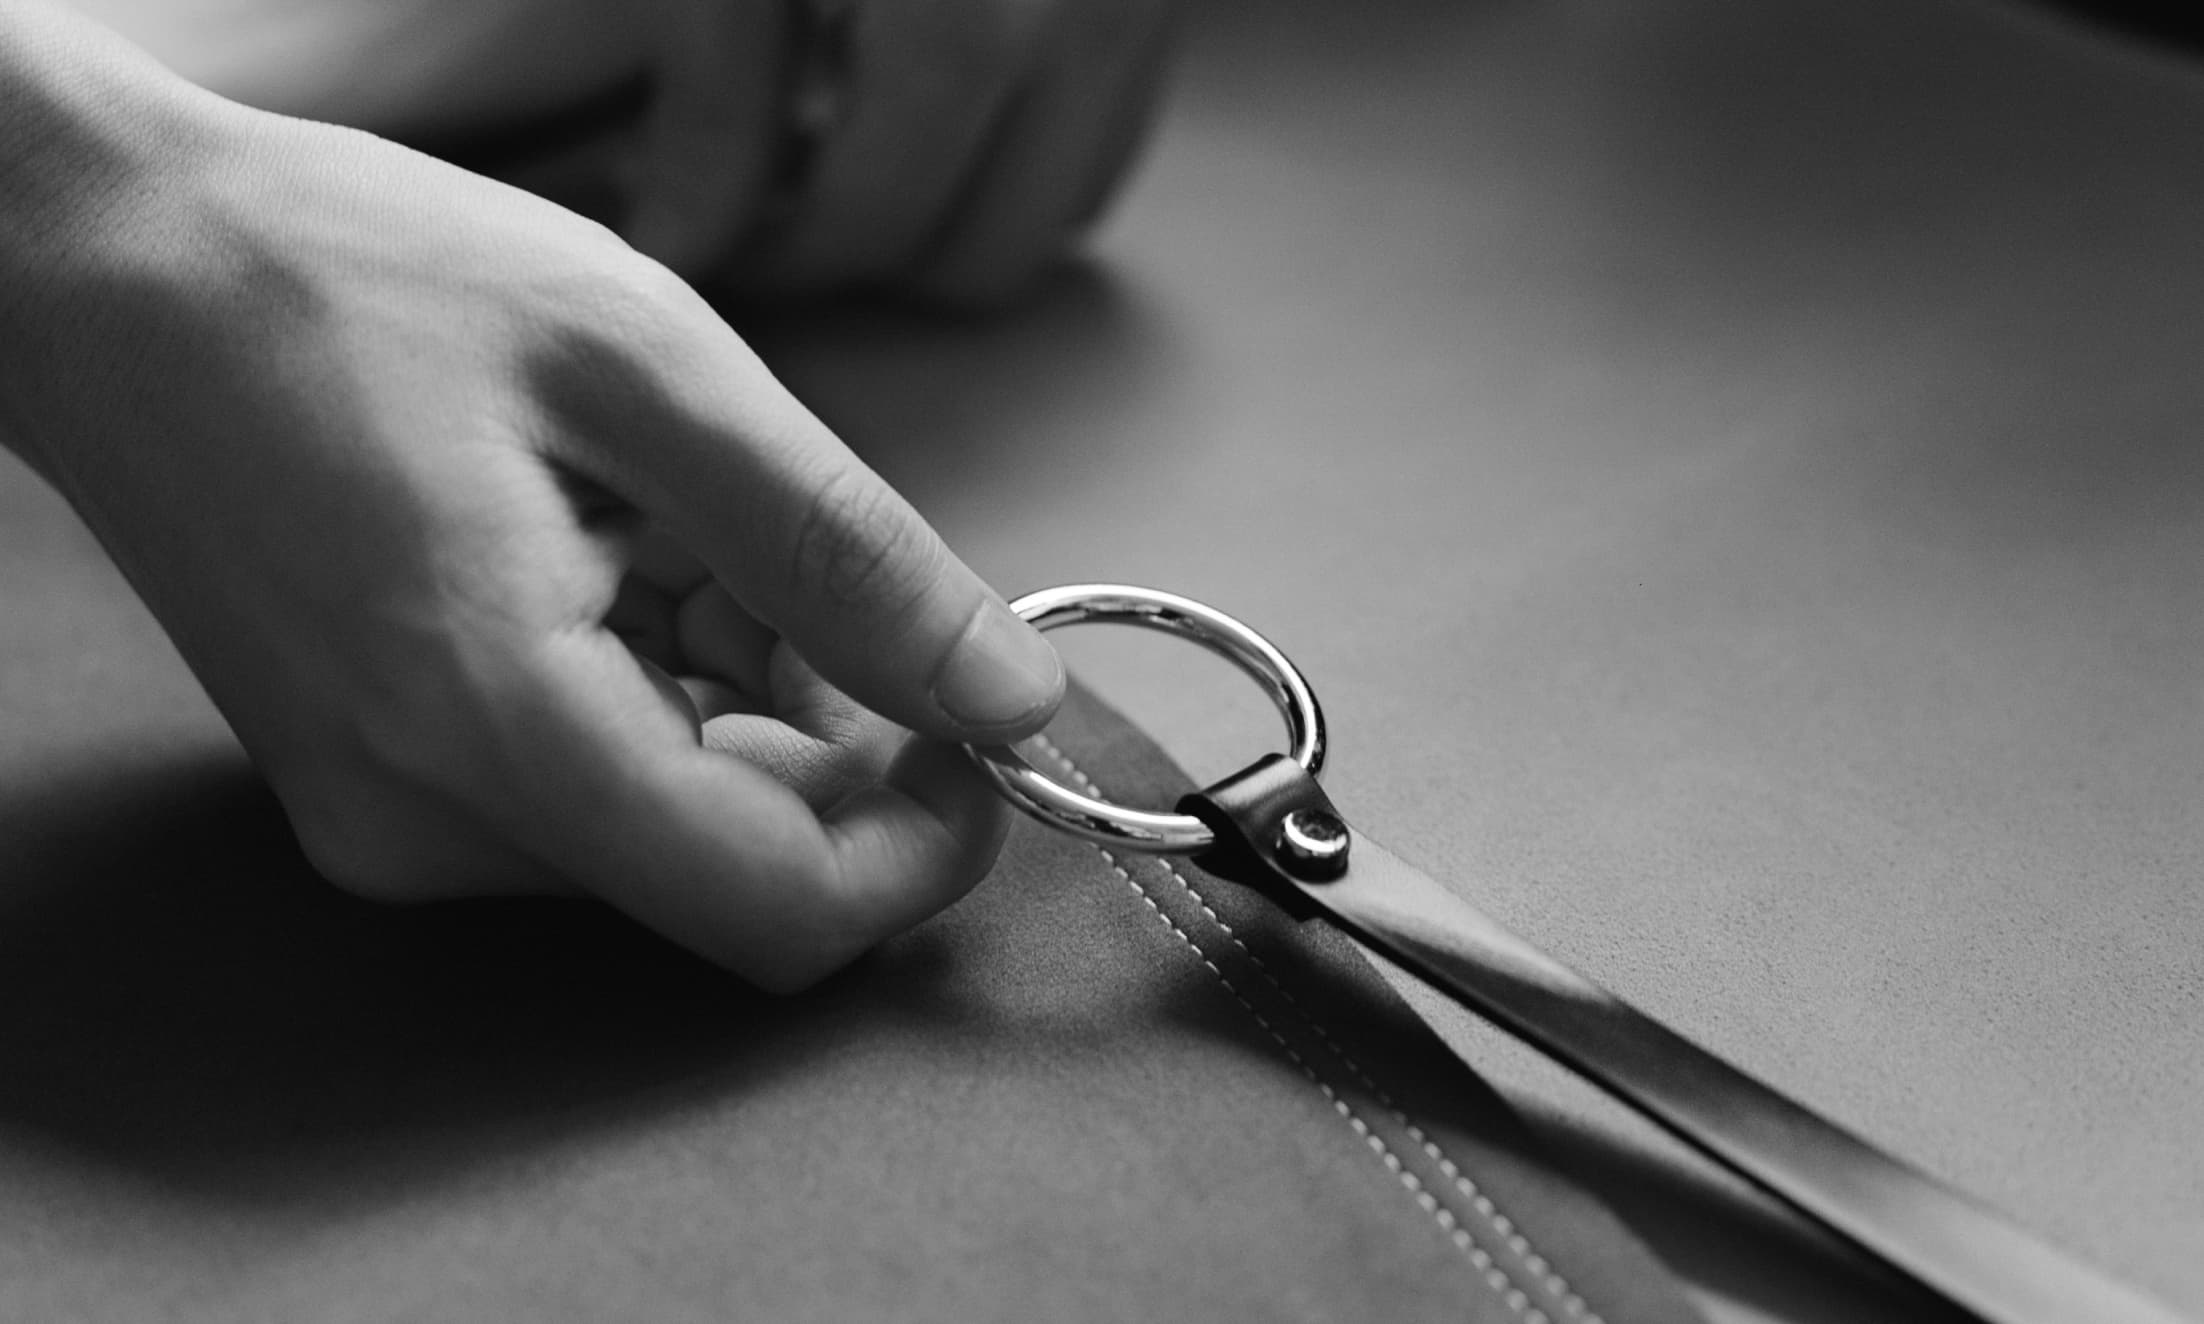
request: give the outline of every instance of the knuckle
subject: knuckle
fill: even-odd
[[[886,485],[859,471],[838,468],[813,487],[794,532],[789,563],[795,592],[845,609],[876,609],[891,606],[915,596],[925,578],[937,568],[930,538]]]
[[[690,283],[665,263],[633,249],[608,230],[597,241],[584,245],[561,276],[563,304],[576,311],[571,325],[589,330],[588,342],[649,348],[679,339],[680,333],[669,328],[688,326],[702,300]]]

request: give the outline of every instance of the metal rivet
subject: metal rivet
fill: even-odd
[[[1349,830],[1338,816],[1320,809],[1305,808],[1291,811],[1281,823],[1276,848],[1281,864],[1296,877],[1314,881],[1332,880],[1345,872],[1351,840]]]

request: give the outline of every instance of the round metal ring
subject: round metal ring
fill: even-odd
[[[1080,623],[1121,623],[1171,634],[1192,641],[1232,662],[1268,693],[1285,719],[1293,759],[1313,777],[1321,772],[1327,750],[1322,710],[1304,676],[1283,653],[1249,626],[1201,602],[1161,591],[1129,585],[1083,584],[1043,589],[1018,598],[1009,606],[1039,631]],[[1215,841],[1210,828],[1190,815],[1130,809],[1073,789],[1037,769],[1013,746],[966,746],[976,763],[1015,806],[1045,823],[1108,846],[1151,853],[1197,853]]]

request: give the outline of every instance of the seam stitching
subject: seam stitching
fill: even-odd
[[[1201,891],[1173,863],[1164,865],[1206,915],[1232,942],[1326,1048],[1387,1111],[1503,1241],[1562,1306],[1565,1313],[1588,1324],[1605,1324],[1498,1206],[1371,1076],[1264,962],[1212,908]],[[1429,1212],[1459,1240],[1469,1237],[1451,1211],[1441,1207]]]
[[[1560,1304],[1565,1314],[1586,1324],[1605,1324],[1493,1201],[1391,1098],[1209,904],[1206,898],[1174,864],[1163,861],[1165,870],[1293,1011],[1299,1020],[1387,1111]],[[1464,1255],[1486,1283],[1525,1324],[1551,1324],[1545,1311],[1536,1307],[1476,1239],[1338,1093],[1244,995],[1193,937],[1158,906],[1154,898],[1112,850],[1089,843],[1193,953],[1312,1083]],[[1100,796],[1100,789],[1069,756],[1043,735],[1034,742],[1049,752],[1088,793]]]

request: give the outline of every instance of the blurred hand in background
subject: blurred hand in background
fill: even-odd
[[[587,165],[541,172],[570,190],[611,199],[602,216],[638,248],[692,279],[714,279],[741,293],[791,295],[868,285],[957,302],[999,302],[1030,282],[1099,214],[1134,157],[1157,98],[1172,21],[1162,0],[74,0],[186,78],[244,104],[414,142],[527,141],[531,126],[558,123],[521,157],[557,154],[560,133],[589,133]],[[578,107],[616,105],[623,89],[637,92],[633,117],[559,118]]]

